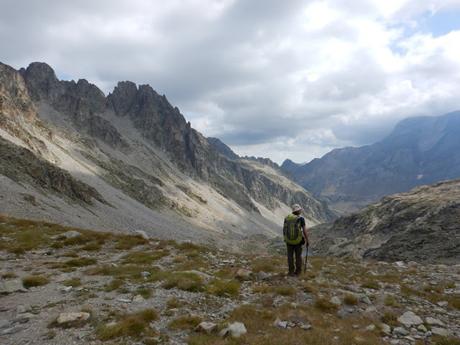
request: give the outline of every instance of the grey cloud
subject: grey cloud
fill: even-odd
[[[17,68],[36,60],[49,62],[58,73],[75,79],[84,78],[97,83],[107,94],[119,80],[131,80],[139,84],[149,84],[176,105],[192,123],[207,123],[201,128],[205,135],[218,136],[229,144],[248,150],[272,149],[266,156],[300,155],[309,148],[299,149],[302,145],[314,147],[311,151],[317,153],[336,145],[369,143],[381,138],[402,117],[424,114],[435,114],[454,110],[460,92],[452,89],[460,80],[460,65],[440,53],[426,59],[420,64],[408,62],[400,71],[390,71],[377,60],[373,47],[359,46],[358,41],[363,32],[356,27],[354,19],[374,21],[378,25],[384,25],[374,2],[366,0],[349,1],[331,0],[324,2],[341,13],[341,17],[312,32],[302,32],[304,10],[313,0],[296,0],[285,2],[274,0],[238,0],[225,2],[217,1],[98,1],[82,0],[72,1],[46,0],[40,1],[0,0],[0,39],[3,45],[0,60]],[[405,80],[412,82],[413,100],[392,90]],[[416,1],[411,1],[396,16],[406,18],[421,9]],[[222,12],[207,16],[203,14],[219,2],[225,5]],[[285,144],[288,139],[295,140],[297,144]],[[403,49],[402,60],[409,53]],[[347,53],[341,56],[343,45]],[[326,136],[315,136],[326,131]],[[394,17],[389,25],[394,25]]]

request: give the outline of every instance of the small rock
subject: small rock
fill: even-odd
[[[142,298],[144,297],[140,295],[137,295],[133,298],[132,302],[139,303],[144,301],[146,299]]]
[[[446,325],[440,320],[435,318],[429,317],[428,317],[424,320],[426,320],[426,324],[427,323],[430,325],[435,325],[443,327]]]
[[[10,323],[9,321],[4,319],[0,319],[0,329],[6,328],[9,327]]]
[[[437,302],[437,305],[441,307],[445,307],[448,306],[448,302],[446,301],[441,301]]]
[[[24,288],[22,281],[19,279],[14,279],[10,280],[0,281],[0,294],[8,294],[16,292],[24,292],[28,291]]]
[[[64,233],[59,235],[59,237],[65,237],[67,239],[75,238],[81,236],[81,233],[77,231],[75,231],[71,230],[73,231],[68,231]]]
[[[380,326],[381,329],[384,334],[390,335],[391,333],[391,327],[388,325],[384,323],[383,322]]]
[[[122,297],[115,299],[119,302],[126,303],[131,303],[132,301],[132,300],[125,298],[120,298]]]
[[[25,313],[31,310],[31,308],[29,307],[27,307],[23,305],[18,305],[17,309],[16,307],[16,312],[19,314]]]
[[[305,330],[310,330],[312,327],[312,325],[307,323],[302,323],[298,326],[302,329]]]
[[[372,324],[368,325],[365,329],[367,331],[374,331],[376,327],[374,324]]]
[[[62,324],[79,321],[85,321],[89,319],[90,315],[89,313],[83,312],[71,312],[69,313],[61,313],[56,320],[57,324]]]
[[[14,327],[8,328],[0,331],[0,335],[4,335],[13,334],[17,333],[25,329],[24,327],[20,326],[16,326]]]
[[[65,286],[61,288],[61,291],[65,293],[69,292],[74,288],[71,286]]]
[[[419,331],[425,333],[427,332],[427,328],[422,324],[418,326],[417,329]]]
[[[238,338],[242,335],[246,334],[247,330],[244,324],[240,322],[234,322],[220,332],[219,335],[223,337],[229,335],[234,338]]]
[[[141,271],[141,276],[145,279],[151,276],[151,273],[147,271],[143,271],[142,273]]]
[[[235,277],[240,280],[246,280],[250,278],[252,274],[252,271],[246,269],[240,268],[240,270],[239,268],[235,274]]]
[[[198,332],[203,332],[209,334],[210,334],[216,330],[217,326],[218,325],[212,322],[208,322],[204,321],[205,322],[202,322],[194,329]]]
[[[13,323],[25,323],[29,321],[30,319],[35,317],[35,315],[30,313],[24,313],[22,314],[21,314],[16,318],[13,321]]]
[[[149,240],[149,236],[146,234],[147,233],[141,230],[136,230],[134,231],[144,239],[148,241]]]
[[[256,278],[257,276],[257,280],[267,280],[271,278],[271,274],[270,274],[266,272],[260,271],[262,272],[258,272]]]
[[[342,303],[339,297],[335,296],[333,296],[330,300],[331,303],[335,305],[340,306]]]
[[[361,296],[360,296],[359,300],[363,303],[368,304],[366,305],[371,305],[372,303],[372,302],[368,296],[367,295],[363,295]]]
[[[431,330],[431,331],[433,335],[437,335],[441,336],[446,337],[452,334],[451,333],[448,329],[437,327],[433,327]]]
[[[393,329],[393,334],[400,336],[405,336],[409,335],[409,331],[402,327],[397,327]]]
[[[407,327],[411,327],[413,325],[418,325],[423,323],[422,319],[414,313],[412,311],[408,311],[406,312],[398,318],[398,321]]]
[[[278,318],[274,321],[273,325],[276,327],[285,329],[286,327],[287,329],[288,323],[287,321],[283,321]]]

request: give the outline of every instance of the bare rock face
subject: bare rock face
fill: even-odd
[[[50,191],[61,197],[67,197],[74,201],[79,201],[88,204],[92,204],[94,199],[104,203],[106,202],[95,189],[80,181],[75,179],[67,172],[38,157],[28,150],[24,148],[17,146],[6,140],[0,137],[0,174],[9,177],[11,180],[32,185],[46,191]]]
[[[315,227],[312,232],[316,238],[316,249],[319,254],[329,254],[342,256],[349,255],[360,257],[394,261],[400,260],[409,261],[455,263],[460,257],[460,195],[460,180],[454,180],[430,186],[419,187],[407,193],[399,194],[383,198],[379,203],[374,204],[355,214],[340,218],[331,224]]]
[[[36,110],[29,96],[28,91],[23,79],[19,73],[11,67],[4,64],[0,63],[0,114],[10,118],[21,116],[26,119],[31,120],[36,119]]]

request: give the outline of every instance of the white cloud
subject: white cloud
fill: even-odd
[[[196,128],[208,135],[220,137],[241,153],[267,156],[279,161],[288,158],[304,161],[342,145],[370,143],[380,138],[401,118],[423,114],[434,115],[460,108],[458,101],[460,94],[460,29],[437,36],[419,28],[420,17],[460,8],[460,0],[354,0],[293,0],[286,2],[275,0],[175,0],[168,1],[78,0],[70,2],[47,0],[33,2],[22,0],[0,0],[0,38],[3,43],[0,61],[20,67],[32,61],[47,61],[59,74],[94,81],[107,92],[120,80],[132,80],[138,83],[148,83],[179,107]]]

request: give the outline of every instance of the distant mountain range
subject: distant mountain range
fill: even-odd
[[[59,81],[52,68],[44,63],[34,63],[19,71],[0,63],[0,185],[0,209],[2,213],[23,218],[41,219],[85,228],[110,229],[125,231],[143,230],[158,237],[214,241],[239,240],[247,235],[262,234],[270,236],[279,233],[282,220],[292,203],[301,203],[305,208],[307,221],[312,225],[332,220],[335,216],[324,203],[317,200],[306,190],[283,175],[278,166],[269,160],[240,157],[218,139],[206,138],[191,127],[177,107],[172,106],[164,95],[160,95],[148,85],[137,85],[128,81],[119,82],[112,92],[107,96],[96,86],[83,79],[76,81]]]
[[[437,117],[415,117],[401,121],[395,128],[391,134],[381,141],[374,144],[356,148],[352,147],[333,150],[321,158],[306,164],[297,164],[287,159],[280,168],[315,196],[327,201],[334,209],[342,213],[354,211],[389,194],[407,191],[416,186],[435,183],[439,181],[460,178],[460,111]]]

